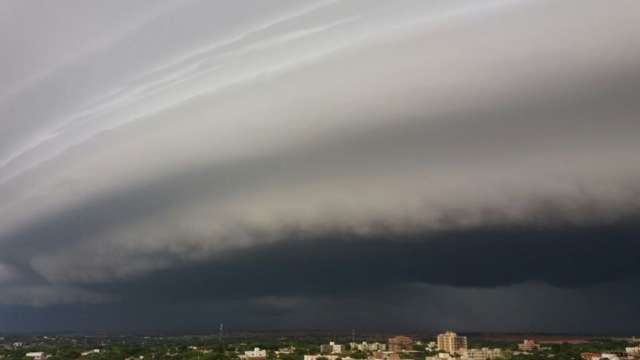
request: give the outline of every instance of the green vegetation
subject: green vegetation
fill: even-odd
[[[26,360],[25,353],[42,351],[49,355],[49,360],[73,360],[77,359],[98,360],[121,360],[129,358],[139,358],[159,360],[169,359],[176,360],[239,360],[244,351],[251,350],[257,347],[267,350],[267,360],[303,360],[305,354],[318,354],[320,345],[328,342],[329,336],[269,337],[224,338],[224,344],[219,343],[216,336],[188,337],[47,337],[4,338],[0,343],[0,360]],[[506,358],[497,360],[581,360],[580,354],[584,352],[623,352],[624,348],[632,345],[624,341],[602,338],[582,344],[557,344],[543,345],[541,350],[524,353],[517,352],[517,342],[498,341],[470,340],[470,347],[477,348],[483,347],[507,349]],[[330,337],[337,342],[344,345],[346,352],[340,355],[343,359],[348,358],[363,360],[372,358],[374,352],[368,351],[349,350],[350,338]],[[424,360],[426,356],[434,356],[438,352],[426,350],[426,344],[433,339],[427,339],[422,344],[414,346],[412,351],[407,351],[400,354],[401,359],[412,360]],[[80,354],[93,349],[100,349],[99,353],[82,356]],[[368,338],[367,342],[384,342],[384,339],[376,339]],[[286,349],[285,353],[278,354],[279,349]],[[328,360],[324,356],[317,360]]]

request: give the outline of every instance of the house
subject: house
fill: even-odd
[[[43,352],[28,352],[30,353],[26,353],[25,356],[33,360],[46,360],[47,358],[46,354]]]
[[[257,347],[250,351],[245,351],[244,356],[247,360],[266,360],[267,356],[267,351],[258,347]]]

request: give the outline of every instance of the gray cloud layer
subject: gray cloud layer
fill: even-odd
[[[74,303],[137,303],[171,284],[183,283],[181,302],[221,299],[306,299],[316,296],[334,298],[371,291],[362,279],[373,276],[386,286],[508,287],[532,281],[561,287],[598,286],[614,281],[636,281],[638,193],[640,60],[639,7],[633,0],[606,4],[595,1],[336,1],[199,1],[171,4],[138,2],[95,4],[69,2],[46,15],[33,3],[6,4],[0,8],[0,36],[8,55],[1,60],[0,130],[0,283],[2,304],[37,306]],[[345,283],[324,282],[307,261],[325,253],[320,269]],[[594,249],[605,249],[607,267],[590,267],[599,259]],[[507,275],[494,265],[496,259],[515,271]],[[261,288],[270,280],[294,285]],[[573,265],[563,260],[577,253],[584,256]],[[170,301],[173,292],[158,292]],[[443,272],[448,265],[460,271]],[[464,254],[480,254],[480,261]]]

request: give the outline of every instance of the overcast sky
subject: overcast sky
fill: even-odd
[[[610,2],[585,0],[361,0],[13,1],[0,2],[0,331],[59,330],[213,330],[220,321],[230,328],[406,329],[480,331],[639,332],[640,263],[640,1],[630,0]]]

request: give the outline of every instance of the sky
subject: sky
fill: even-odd
[[[227,329],[332,329],[608,333],[640,333],[640,193],[640,3],[634,0],[607,2],[592,0],[269,0],[101,1],[67,0],[53,2],[0,0],[0,332],[45,331],[215,331],[222,321]]]

